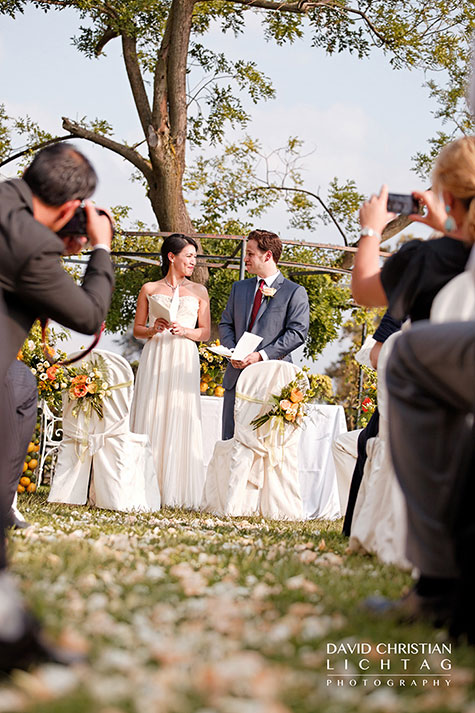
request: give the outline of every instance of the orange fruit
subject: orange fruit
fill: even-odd
[[[34,483],[30,483],[27,487],[27,492],[31,492],[31,493],[36,491],[36,484]]]
[[[37,445],[35,447],[35,452],[39,452],[40,451],[40,447],[41,446]]]
[[[38,464],[38,463],[37,459],[31,459],[28,465],[31,470],[34,470]]]
[[[207,389],[208,389],[208,385],[206,382],[202,381],[200,383],[200,393],[206,393]]]
[[[17,491],[18,493],[22,493],[25,492],[25,487],[20,484],[17,487]]]
[[[225,390],[222,386],[218,385],[214,390],[214,392],[215,396],[222,397],[224,394]]]
[[[22,472],[24,473],[28,468],[28,464],[25,462],[24,461],[23,468]]]
[[[210,374],[206,374],[202,376],[202,381],[207,383],[211,382],[212,378]]]
[[[31,453],[35,448],[35,444],[31,442],[28,444],[27,453]]]
[[[20,484],[25,487],[27,487],[30,483],[31,482],[29,477],[24,476],[20,478]]]

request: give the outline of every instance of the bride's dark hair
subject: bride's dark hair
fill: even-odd
[[[161,249],[161,253],[162,273],[164,278],[168,274],[170,263],[168,256],[170,252],[176,255],[180,253],[187,244],[192,245],[198,252],[198,245],[194,239],[185,235],[176,233],[169,236],[164,240]]]

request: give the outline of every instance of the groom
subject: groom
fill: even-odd
[[[277,266],[282,250],[282,242],[276,234],[263,230],[254,230],[249,234],[246,245],[245,264],[247,272],[258,277],[235,282],[219,325],[220,340],[225,347],[234,348],[245,331],[256,333],[263,338],[259,350],[250,354],[242,361],[230,360],[223,379],[223,385],[225,389],[223,409],[222,435],[223,441],[232,438],[234,433],[234,407],[236,382],[242,370],[251,364],[261,361],[283,359],[291,361],[290,353],[305,342],[309,326],[309,307],[307,294],[304,288],[284,278]]]

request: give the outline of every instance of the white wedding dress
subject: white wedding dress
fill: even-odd
[[[165,330],[147,341],[142,352],[136,378],[135,392],[131,412],[131,430],[137,433],[146,433],[150,438],[159,485],[162,506],[199,508],[205,479],[203,455],[199,382],[200,378],[199,356],[196,344],[186,337],[176,336]],[[180,296],[176,321],[184,327],[192,328],[196,326],[199,302],[195,296]],[[169,307],[172,297],[161,294],[149,295],[149,323],[153,324],[157,316],[155,306],[157,302]]]

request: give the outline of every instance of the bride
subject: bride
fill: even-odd
[[[149,435],[158,476],[162,504],[176,507],[199,508],[205,477],[203,460],[199,381],[200,377],[199,354],[194,342],[206,341],[210,334],[210,314],[208,293],[204,286],[190,281],[196,262],[197,244],[193,239],[180,234],[173,234],[164,240],[161,250],[163,279],[144,284],[139,294],[133,332],[135,337],[147,340],[140,358],[131,413],[131,430]],[[171,322],[163,318],[164,308],[169,308]],[[173,313],[177,309],[175,319]]]

